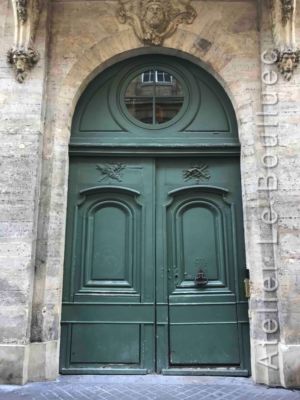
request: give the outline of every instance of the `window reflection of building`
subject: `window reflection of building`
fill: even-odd
[[[169,74],[170,73],[164,71],[160,71],[156,70],[157,71],[147,71],[141,74],[141,82],[144,84],[149,83],[153,83],[155,82],[157,84],[161,83],[162,84],[171,84],[172,82],[173,76]]]
[[[171,120],[177,115],[181,108],[183,103],[184,97],[182,86],[176,78],[166,71],[158,70],[150,70],[142,73],[132,80],[128,86],[125,96],[125,103],[130,114],[140,121],[147,124],[161,124]]]

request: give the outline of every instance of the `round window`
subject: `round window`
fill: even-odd
[[[129,114],[139,121],[146,124],[153,125],[162,124],[172,120],[180,111],[184,102],[184,94],[182,86],[178,79],[170,73],[161,69],[149,69],[139,74],[132,79],[125,90],[124,101]]]

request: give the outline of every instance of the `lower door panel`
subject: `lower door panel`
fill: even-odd
[[[170,306],[170,365],[177,365],[196,366],[198,367],[210,365],[216,366],[225,365],[240,365],[239,334],[236,320],[235,305],[212,305],[203,304],[201,305],[184,305]]]

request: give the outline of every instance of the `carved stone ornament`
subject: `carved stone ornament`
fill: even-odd
[[[294,11],[294,0],[281,0],[282,6],[281,4],[282,10],[282,21],[283,25],[286,25],[288,21],[290,21],[292,18]]]
[[[296,50],[289,49],[278,52],[277,51],[278,56],[277,63],[279,69],[284,78],[288,81],[292,78],[293,73],[296,68],[298,67],[300,58],[300,50]]]
[[[117,14],[119,21],[123,24],[127,23],[131,25],[138,38],[145,44],[158,46],[163,44],[164,40],[172,35],[177,29],[178,25],[183,24],[191,24],[197,15],[195,10],[190,4],[192,0],[119,0],[120,7]]]
[[[12,48],[7,52],[7,59],[14,69],[17,81],[23,83],[28,72],[39,60],[39,54],[34,47],[35,36],[39,21],[40,14],[44,0],[11,0],[12,2],[14,12],[15,32],[15,42]]]
[[[19,20],[23,25],[27,20],[28,13],[27,6],[27,0],[16,0],[16,5],[17,15]]]
[[[26,51],[17,49],[10,49],[7,54],[8,62],[14,66],[17,81],[21,83],[24,81],[28,71],[37,63],[39,59],[39,55],[37,51],[30,48]]]
[[[285,80],[289,80],[292,78],[293,74],[299,63],[299,49],[296,43],[295,26],[296,0],[272,0],[273,35],[275,46],[275,51],[277,54],[277,64],[278,68]]]

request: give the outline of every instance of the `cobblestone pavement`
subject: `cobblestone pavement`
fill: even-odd
[[[174,377],[152,376],[133,377],[119,376],[61,376],[54,382],[31,383],[24,386],[0,386],[0,399],[9,400],[123,400],[212,400],[220,399],[233,400],[300,400],[300,391],[270,388],[252,383],[251,379],[241,378],[207,377]]]

